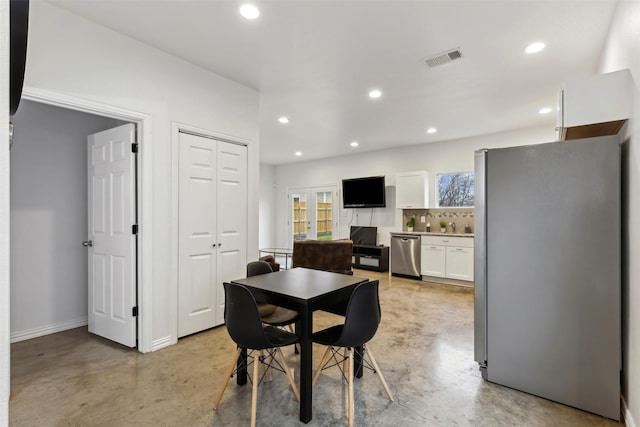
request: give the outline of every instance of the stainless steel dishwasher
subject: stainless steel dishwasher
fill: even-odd
[[[396,275],[409,276],[419,278],[421,277],[420,272],[421,245],[420,236],[416,235],[391,234],[391,271],[392,275]]]

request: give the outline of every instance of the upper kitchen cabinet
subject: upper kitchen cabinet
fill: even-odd
[[[565,82],[559,94],[559,100],[557,128],[559,140],[565,140],[617,134],[626,120],[631,117],[633,105],[632,94],[633,82],[632,77],[628,69],[594,76],[587,78]]]
[[[428,208],[428,171],[414,171],[412,172],[404,172],[396,174],[396,208]]]

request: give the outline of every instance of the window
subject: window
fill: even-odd
[[[472,207],[474,204],[474,172],[460,172],[458,173],[451,173],[437,174],[437,207]]]

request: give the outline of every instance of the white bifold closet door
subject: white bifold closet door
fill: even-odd
[[[206,137],[179,132],[179,230],[178,337],[186,336],[224,323],[224,297],[223,282],[246,276],[247,228],[247,147]]]

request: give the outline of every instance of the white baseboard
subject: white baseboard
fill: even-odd
[[[621,396],[622,408],[623,416],[623,420],[627,427],[638,427],[633,418],[626,402],[624,398],[624,397]]]
[[[152,342],[152,347],[151,352],[156,351],[176,343],[172,340],[170,336],[166,336],[166,337],[161,338]]]
[[[83,317],[81,318],[65,321],[30,329],[11,333],[10,338],[10,342],[13,343],[22,341],[71,329],[88,325],[88,317]]]

